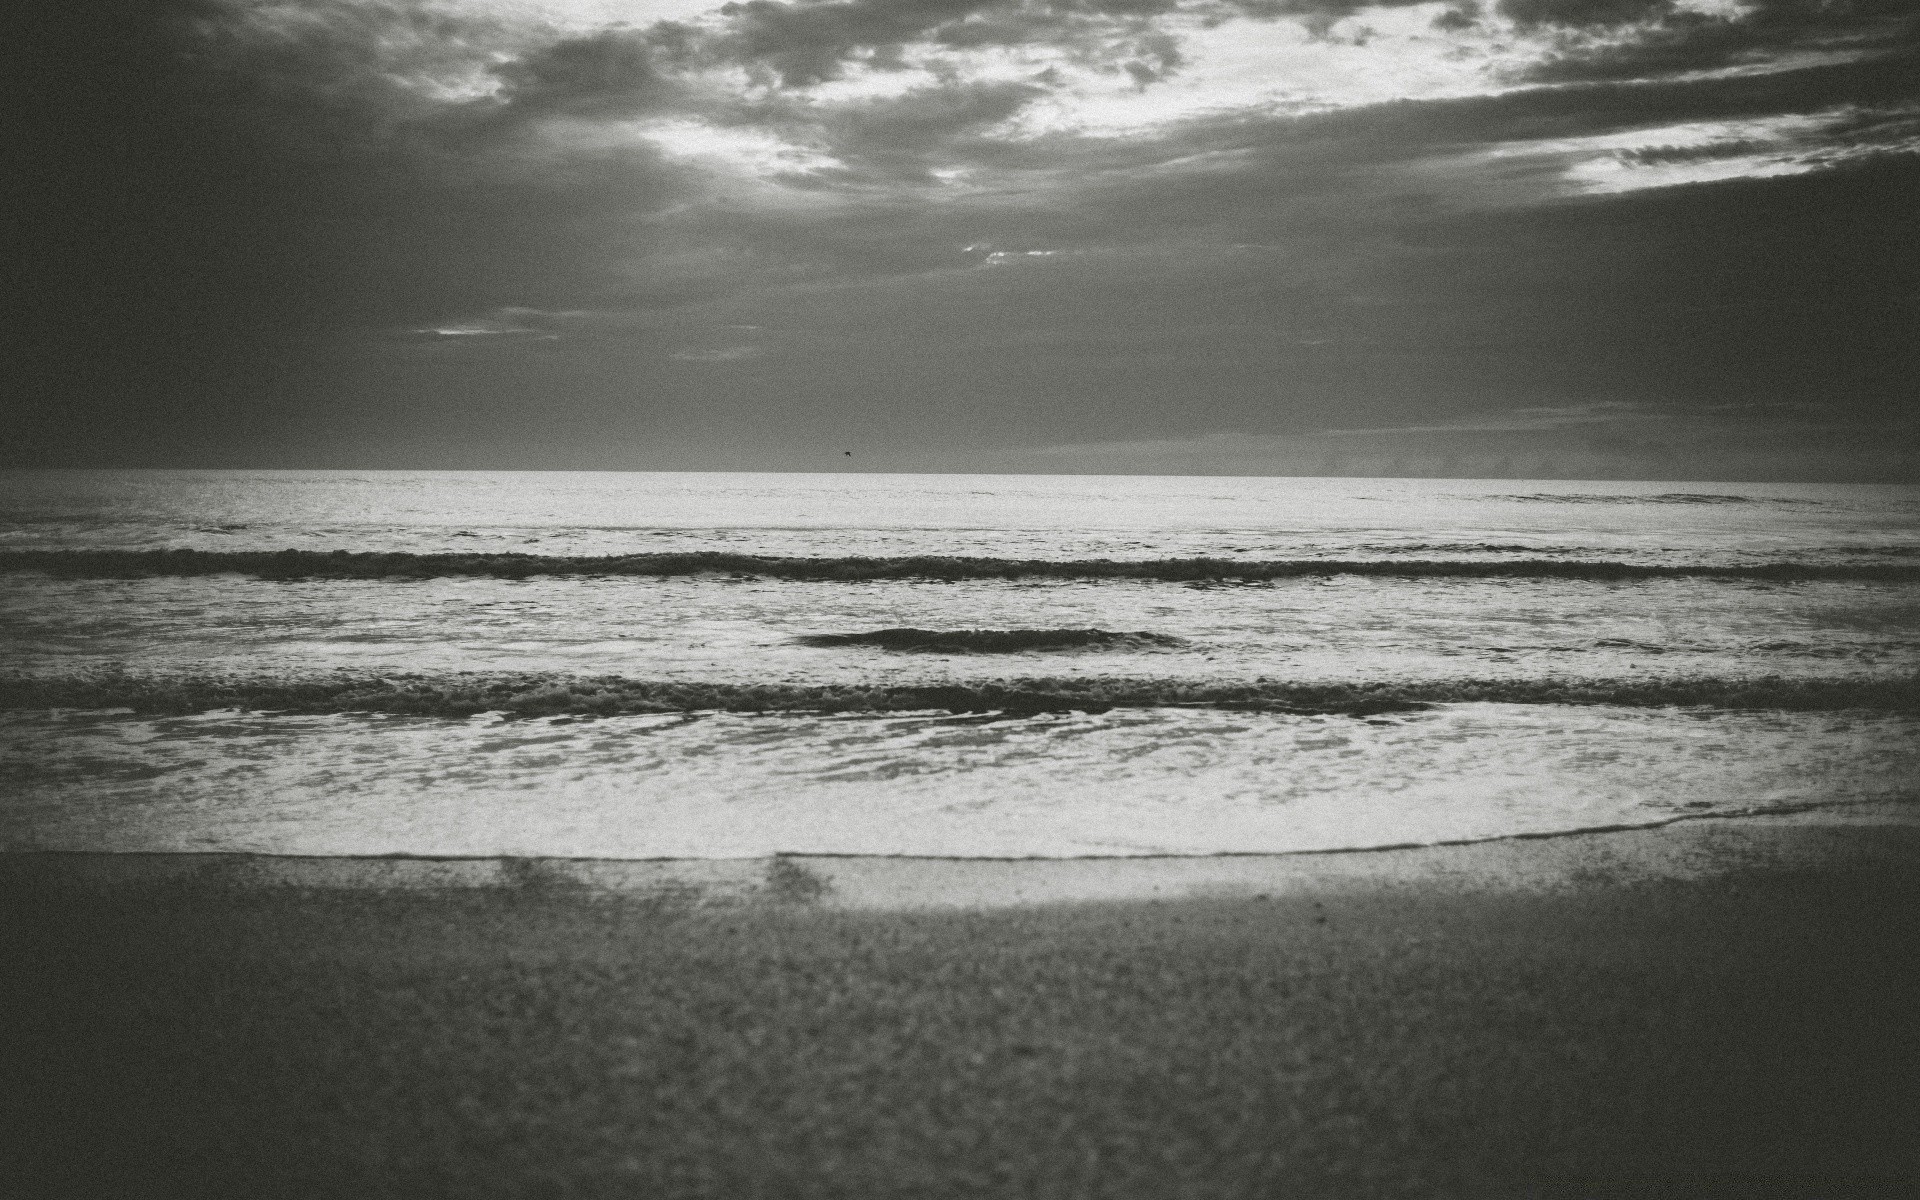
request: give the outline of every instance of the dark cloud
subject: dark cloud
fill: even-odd
[[[1675,12],[1672,0],[1499,0],[1495,10],[1524,30],[1546,25],[1579,28],[1624,25]]]
[[[821,136],[855,168],[869,168],[896,177],[926,179],[934,167],[967,156],[963,140],[1004,121],[1047,92],[1045,88],[1029,83],[1002,82],[965,84],[953,83],[911,90],[900,96],[851,104],[813,121]]]
[[[1271,21],[1290,18],[1299,20],[1311,30],[1323,30],[1334,22],[1372,8],[1394,8],[1425,3],[1429,0],[1384,0],[1380,4],[1367,0],[1226,0],[1211,11],[1210,19],[1220,21],[1235,16],[1244,16],[1255,20]]]
[[[324,342],[344,330],[421,326],[445,314],[507,306],[576,307],[581,292],[609,286],[609,249],[633,242],[632,215],[684,195],[685,183],[643,152],[550,167],[516,158],[506,132],[475,128],[459,110],[425,102],[393,81],[396,72],[452,58],[449,42],[488,37],[485,27],[447,24],[404,8],[325,9],[272,37],[250,40],[226,7],[196,3],[164,11],[133,3],[107,10],[42,11],[11,45],[22,99],[9,126],[9,209],[16,219],[7,291],[13,350],[6,386],[29,439],[67,446],[82,458],[93,439],[178,448],[223,430],[271,428],[279,397],[308,396]]]
[[[1900,395],[1920,362],[1920,347],[1900,332],[1914,320],[1920,293],[1920,258],[1911,251],[1920,216],[1901,199],[1920,193],[1920,156],[1904,155],[1792,178],[1738,180],[1535,208],[1525,212],[1445,218],[1408,227],[1402,236],[1424,252],[1398,263],[1400,293],[1487,298],[1443,317],[1435,326],[1456,339],[1505,332],[1534,340],[1535,353],[1518,359],[1528,373],[1558,376],[1557,387],[1611,392],[1657,404],[1822,404],[1846,413],[1884,418],[1908,408]],[[1495,301],[1526,296],[1524,315]]]
[[[685,27],[669,25],[644,33],[608,30],[589,36],[561,40],[495,66],[491,72],[507,84],[504,103],[520,112],[559,113],[581,116],[626,115],[663,108],[687,99],[686,90],[670,73],[674,58],[684,56]],[[663,58],[670,66],[662,71]]]
[[[1764,66],[1770,59],[1796,52],[1843,52],[1860,55],[1920,47],[1920,9],[1909,0],[1760,0],[1726,16],[1683,10],[1663,1],[1643,6],[1647,24],[1624,37],[1569,41],[1564,48],[1527,72],[1527,78],[1542,82],[1572,82],[1650,78],[1739,66]],[[1575,12],[1603,14],[1619,3],[1633,9],[1638,0],[1504,0],[1503,5],[1519,4],[1526,13],[1553,13],[1563,5]],[[1567,20],[1554,23],[1579,26],[1605,22]]]
[[[1154,30],[1148,21],[1176,10],[1175,0],[820,0],[794,4],[781,0],[745,0],[720,7],[725,25],[703,43],[702,52],[714,58],[764,67],[786,87],[800,87],[840,78],[851,61],[882,69],[899,68],[907,44],[925,42],[956,49],[1037,44],[1076,49],[1086,56],[1115,58],[1123,68],[1135,63],[1160,79],[1178,63],[1178,53],[1168,35]]]
[[[960,447],[990,436],[1014,444],[1085,441],[1089,429],[1172,438],[1213,427],[1262,436],[1302,436],[1320,428],[1439,419],[1504,406],[1634,401],[1653,414],[1724,404],[1825,405],[1858,443],[1895,437],[1920,352],[1906,335],[1920,290],[1909,197],[1920,177],[1911,157],[1806,177],[1669,189],[1514,212],[1408,214],[1358,187],[1285,187],[1286,164],[1276,157],[1271,174],[1244,181],[1244,198],[1162,180],[1062,199],[1053,211],[978,213],[969,225],[1005,255],[994,267],[953,254],[938,276],[841,266],[828,290],[807,286],[738,295],[703,312],[708,320],[747,319],[779,331],[788,350],[740,386],[781,389],[782,404],[754,418],[799,444],[820,428],[894,429],[918,443]],[[870,253],[957,234],[962,220],[904,213],[878,227],[850,222],[838,247],[816,226],[814,251],[847,254],[860,228],[871,231]]]
[[[1177,39],[1167,33],[1149,33],[1136,40],[1132,48],[1139,57],[1122,62],[1122,67],[1142,87],[1163,80],[1175,72],[1185,61]]]
[[[1211,426],[1270,436],[1300,435],[1322,426],[1545,403],[1641,402],[1656,411],[1708,404],[1831,405],[1848,429],[1889,431],[1905,410],[1920,350],[1904,332],[1919,315],[1920,163],[1910,154],[1790,179],[1745,180],[1481,211],[1421,203],[1421,177],[1397,172],[1421,149],[1419,105],[1252,126],[1221,124],[1207,134],[1235,166],[1231,172],[1102,171],[1044,203],[954,213],[912,207],[811,225],[782,242],[827,264],[833,290],[768,291],[727,301],[726,312],[784,330],[793,349],[779,364],[790,437],[832,419],[912,427],[932,441],[977,439],[982,407],[1011,441],[1081,440],[1094,428],[1168,438]],[[1431,107],[1430,130],[1603,130],[1645,119],[1645,110],[1621,98],[1613,115],[1575,123],[1559,93],[1537,93],[1530,112],[1517,96]],[[964,259],[953,251],[963,237],[986,244]],[[1737,108],[1757,100],[1723,95],[1716,106]]]
[[[719,25],[705,30],[671,22],[618,36],[626,44],[669,48],[675,62],[735,63],[763,69],[783,87],[799,88],[841,78],[852,63],[882,70],[902,69],[906,46],[923,43],[958,50],[992,47],[1045,46],[1125,72],[1143,85],[1167,78],[1183,61],[1177,38],[1155,20],[1179,13],[1213,25],[1239,16],[1261,20],[1298,19],[1322,33],[1334,22],[1369,7],[1396,7],[1422,0],[1196,0],[945,0],[737,0],[719,7]]]
[[[1323,143],[1345,162],[1422,158],[1440,149],[1590,136],[1658,125],[1715,120],[1735,120],[1845,108],[1868,110],[1902,109],[1920,103],[1920,53],[1884,54],[1868,61],[1708,79],[1597,81],[1585,86],[1518,89],[1493,95],[1418,102],[1397,102],[1344,109],[1280,122],[1238,123],[1221,129],[1229,136],[1272,141]]]
[[[842,0],[827,3],[793,4],[772,0],[749,0],[724,5],[719,10],[730,22],[715,48],[720,54],[738,61],[762,64],[775,73],[786,87],[802,86],[840,77],[846,62],[861,50],[876,52],[876,66],[892,65],[904,43],[921,40],[940,25],[963,20],[984,7],[1013,7],[981,5],[980,0]]]

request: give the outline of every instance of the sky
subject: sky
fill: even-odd
[[[9,38],[7,354],[0,464],[15,466],[959,471],[1773,480],[1920,481],[1920,4],[1914,0],[962,0],[432,0],[111,0],[33,7]]]

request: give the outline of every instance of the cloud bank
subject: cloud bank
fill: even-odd
[[[1429,441],[1422,463],[1488,413],[1600,414],[1476,431],[1533,440],[1505,457],[1646,475],[1671,459],[1645,438],[1608,460],[1577,440],[1625,412],[1684,425],[1699,470],[1901,478],[1913,473],[1920,180],[1920,16],[1893,0],[1429,0],[749,0],[718,6],[318,0],[195,0],[88,15],[41,12],[14,48],[25,117],[12,129],[19,269],[10,291],[19,463],[840,468],[847,445],[873,466],[994,470],[1113,459],[1058,447],[1130,446],[1130,469],[1197,469],[1240,460],[1219,447],[1236,439],[1315,447],[1281,466],[1312,470],[1337,429]],[[1808,405],[1830,417],[1810,442]]]

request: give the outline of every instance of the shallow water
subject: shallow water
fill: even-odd
[[[10,714],[0,719],[10,793],[0,850],[225,850],[317,855],[544,855],[590,857],[751,857],[777,852],[994,857],[1280,852],[1468,839],[1658,821],[1676,816],[1911,796],[1920,718],[1896,715],[1728,713],[1464,703],[1425,712],[1364,719],[1153,709],[998,720],[931,713],[872,716],[687,714],[584,720],[439,719],[360,715],[297,717],[225,712],[156,720],[111,713]]]
[[[1802,564],[1813,577],[1786,582],[1706,576],[1620,580],[1332,576],[1243,585],[1097,578],[807,581],[720,575],[266,580],[239,575],[78,579],[20,570],[0,574],[0,653],[15,676],[448,677],[462,672],[600,675],[686,683],[890,686],[1023,678],[1379,684],[1506,680],[1887,682],[1920,673],[1920,585],[1818,576],[1831,567],[1920,561],[1920,488],[1819,485],[1072,477],[243,472],[0,474],[0,549],[508,551],[575,555],[700,550],[813,557],[928,554],[1000,558],[1565,559],[1664,566]],[[180,716],[29,710],[0,715],[0,848],[731,857],[779,851],[996,856],[1241,852],[1332,848],[1534,833],[1772,805],[1920,795],[1920,717],[1902,711],[1748,712],[1463,703],[1373,720],[1152,707],[996,721],[934,713],[871,715],[703,713],[576,720],[216,713]],[[807,639],[906,627],[928,630],[1099,630],[1153,634],[1060,650],[923,653]]]

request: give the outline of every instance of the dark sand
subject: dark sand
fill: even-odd
[[[1054,865],[810,859],[727,865],[359,862],[19,855],[3,860],[14,1079],[4,1084],[11,1191],[21,1196],[1032,1197],[1910,1195],[1920,1175],[1920,824],[1897,806],[1468,847],[1288,858]]]

